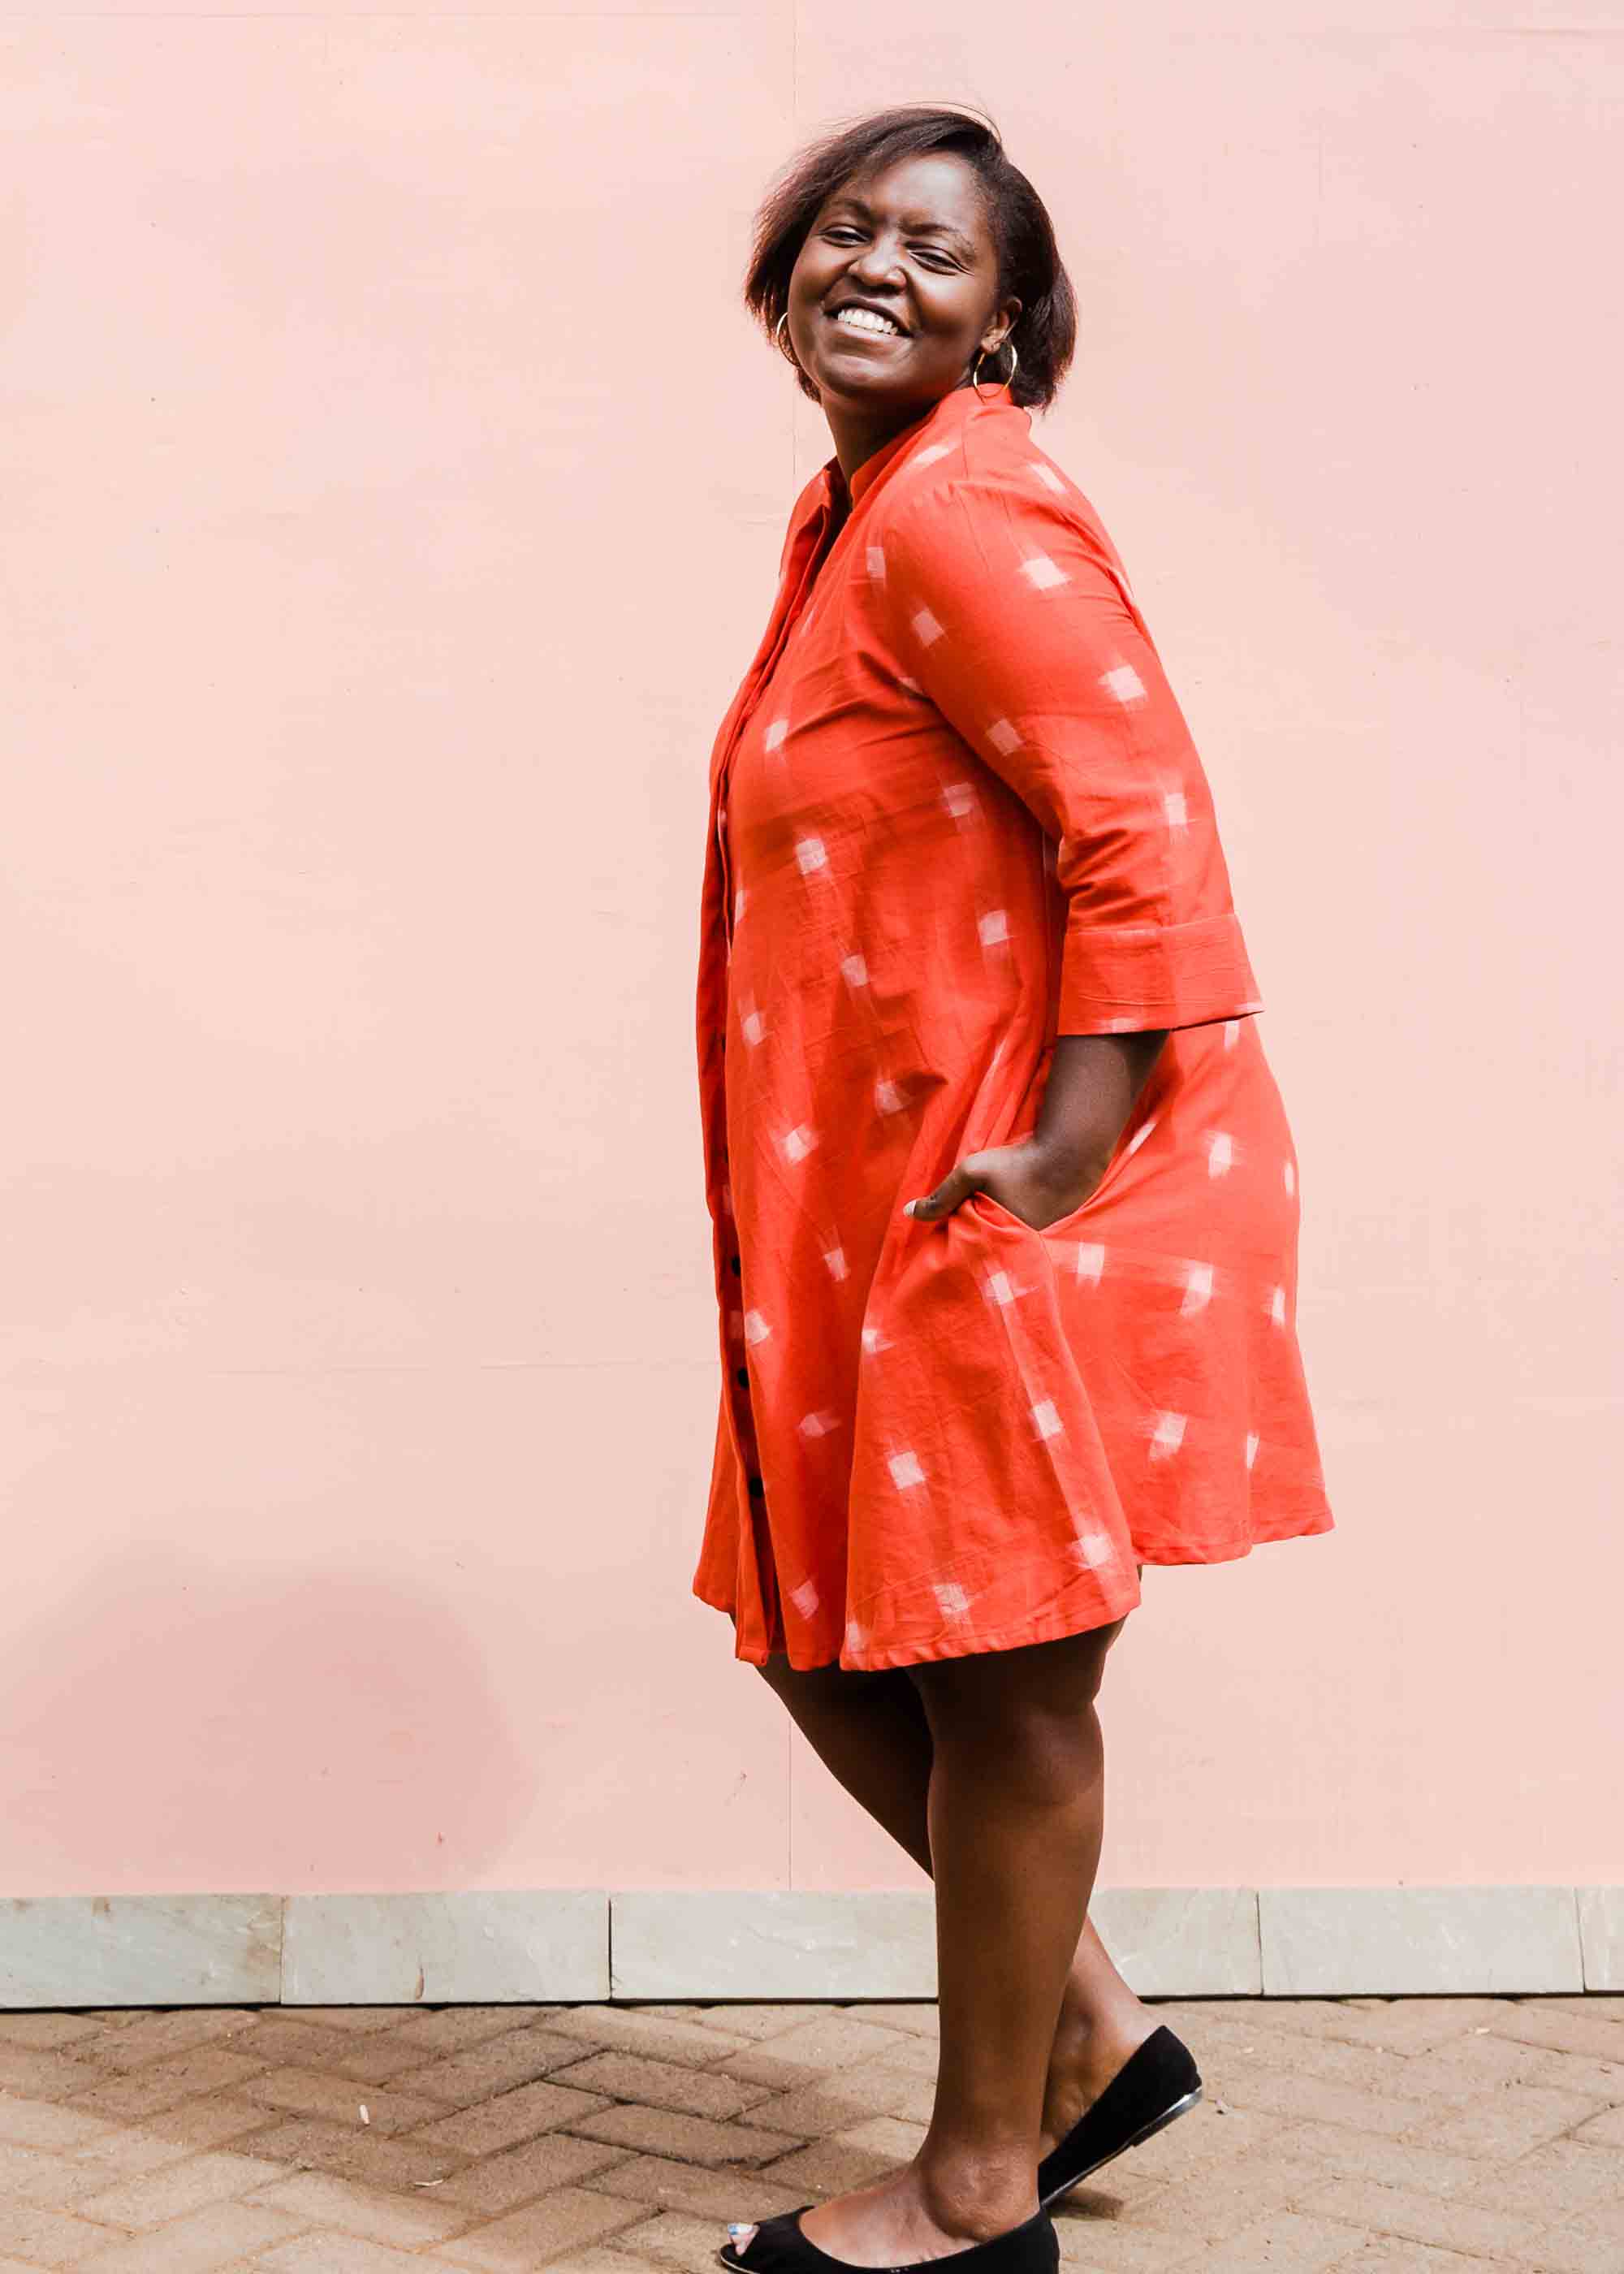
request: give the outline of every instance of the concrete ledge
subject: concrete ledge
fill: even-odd
[[[600,1891],[549,1890],[297,1896],[285,1899],[281,2003],[294,2005],[602,2001],[610,1996],[608,1897]]]
[[[1583,1972],[1583,1987],[1588,1992],[1624,1992],[1624,1887],[1586,1887],[1576,1890]]]
[[[414,2004],[929,1999],[936,1993],[931,1892],[544,1890],[326,1895],[207,1894],[0,1898],[0,2007],[14,2009],[130,2006]],[[1131,1984],[1145,1997],[1505,1994],[1624,1991],[1624,1887],[1101,1889],[1092,1905],[1095,1924]]]
[[[611,1897],[613,1995],[627,1999],[930,1999],[936,1995],[933,1895],[927,1890],[880,1893],[718,1891],[620,1893]]]
[[[1259,1893],[1264,1992],[1275,1996],[1560,1993],[1584,1988],[1576,1889],[1559,1886],[1265,1889]]]
[[[0,2008],[277,2003],[281,1996],[282,1899],[267,1894],[0,1898]]]

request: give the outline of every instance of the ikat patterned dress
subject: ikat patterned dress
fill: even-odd
[[[695,1594],[733,1618],[737,1658],[874,1670],[1024,1645],[1113,1623],[1140,1600],[1136,1565],[1230,1561],[1265,1543],[1332,1528],[1295,1329],[1298,1201],[1295,1149],[1254,1020],[1259,1009],[1201,764],[1115,549],[1086,496],[1031,440],[1031,415],[1004,388],[955,390],[856,469],[848,516],[829,540],[845,478],[831,458],[793,506],[771,622],[713,748],[696,1007],[702,1122],[724,1377]],[[1041,1231],[981,1193],[933,1224],[901,1213],[968,1152],[1019,1142],[1034,1131],[1056,1035],[1172,1029],[1094,1193]]]

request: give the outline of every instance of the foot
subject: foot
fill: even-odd
[[[914,2163],[867,2187],[833,2198],[806,2211],[799,2221],[801,2233],[824,2253],[853,2267],[890,2269],[952,2255],[1010,2230],[1037,2212],[1034,2180],[1027,2179],[1023,2194],[1013,2186],[982,2194],[974,2204],[946,2201]],[[733,2247],[748,2263],[749,2240],[756,2229],[751,2225],[729,2228]]]
[[[1079,2028],[1064,2021],[1056,2040],[1047,2082],[1038,2151],[1039,2161],[1049,2155],[1159,2025],[1154,2014],[1142,2007],[1114,2024]]]

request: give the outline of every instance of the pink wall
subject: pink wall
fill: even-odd
[[[799,1745],[718,1616],[689,1599],[718,1383],[689,1022],[708,747],[765,614],[788,502],[831,445],[734,303],[754,200],[805,132],[889,99],[982,101],[1052,203],[1085,312],[1079,366],[1041,438],[1084,485],[1123,550],[1207,761],[1304,1171],[1302,1327],[1340,1530],[1216,1569],[1151,1572],[1108,1680],[1108,1885],[1624,1880],[1617,1675],[1616,1298],[1605,1196],[1620,1101],[1611,949],[1619,846],[1616,160],[1624,8],[1587,0],[1064,11],[926,0],[857,10],[332,12],[194,4],[10,18],[2,30],[10,741],[4,1122],[3,1892],[918,1884]]]

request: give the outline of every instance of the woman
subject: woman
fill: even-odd
[[[914,2162],[876,2186],[731,2233],[722,2262],[748,2270],[913,2266],[948,2255],[1005,2274],[1056,2263],[1049,2201],[1200,2097],[1193,2060],[1117,1976],[1085,1916],[1101,1841],[1101,1670],[1150,1563],[1216,1562],[1330,1526],[1294,1329],[1297,1208],[1293,1148],[1252,1019],[1259,1008],[1200,764],[1116,553],[1086,496],[1032,441],[1030,410],[1050,403],[1074,348],[1074,304],[1045,209],[989,126],[959,112],[910,106],[846,127],[799,158],[761,212],[746,298],[826,413],[836,448],[793,508],[771,622],[715,742],[697,1007],[702,1105],[725,1377],[695,1594],[733,1617],[736,1656],[759,1667],[828,1768],[936,1880],[942,2053],[932,2120]]]

